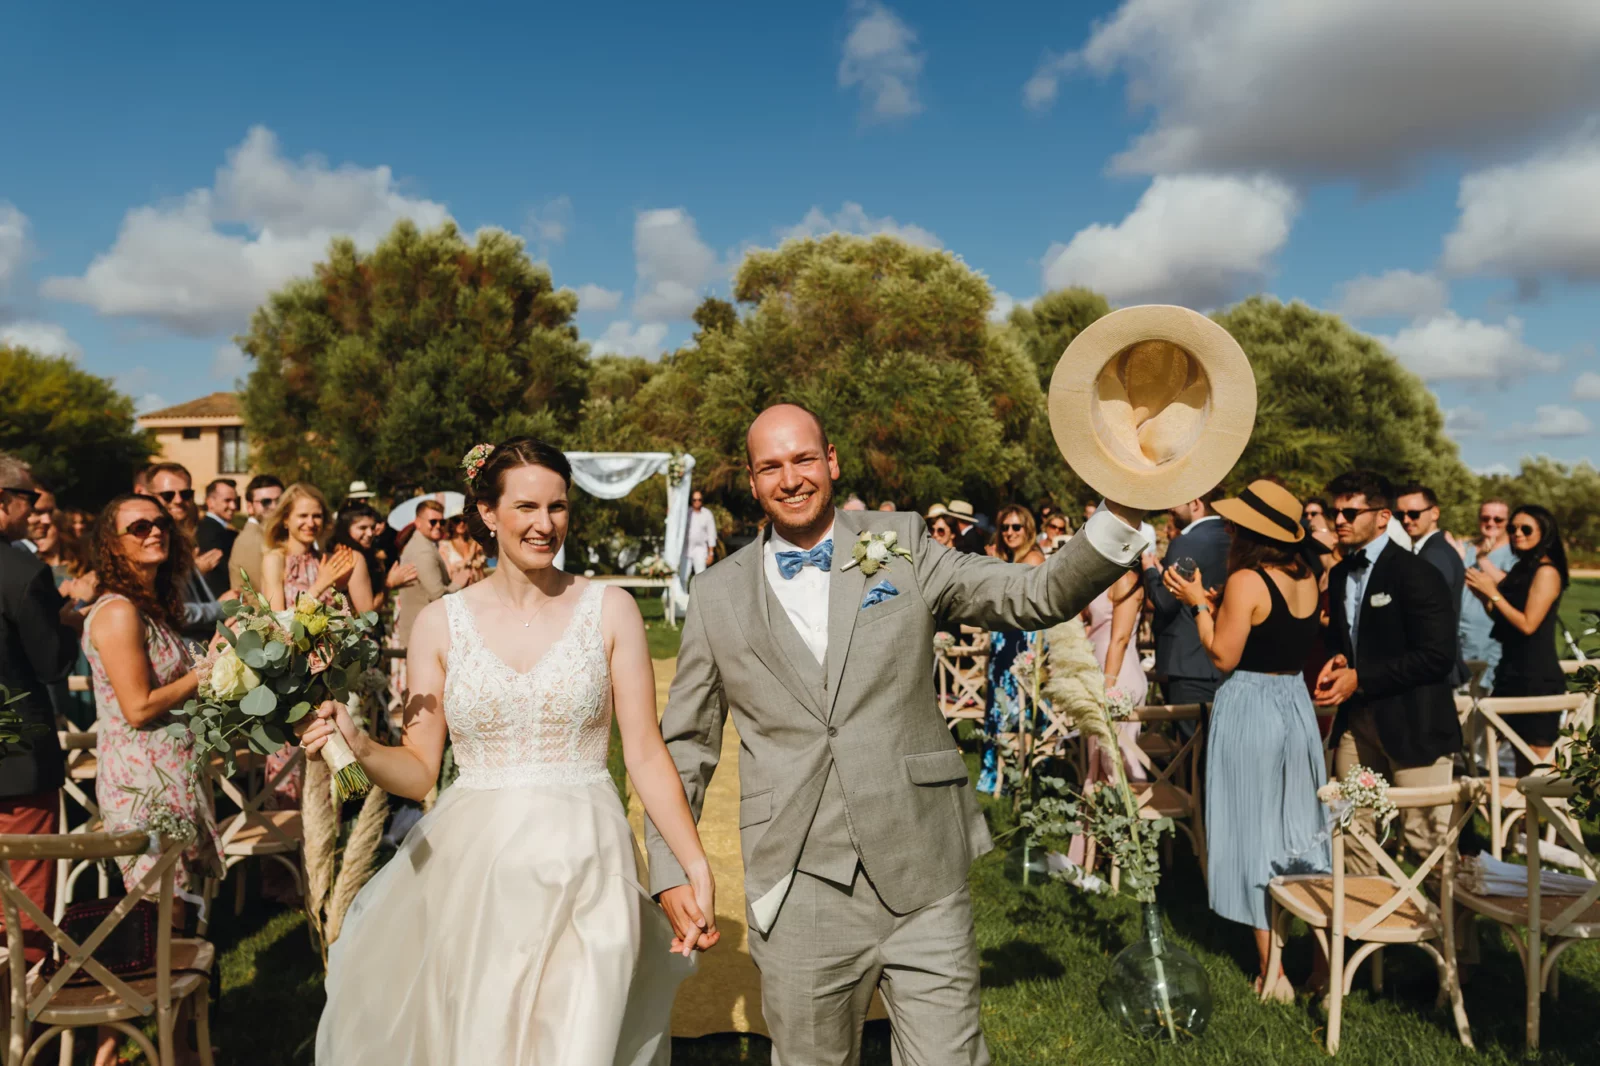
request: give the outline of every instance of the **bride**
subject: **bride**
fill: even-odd
[[[630,594],[557,570],[552,563],[568,531],[571,467],[559,449],[523,436],[467,456],[468,516],[481,543],[498,546],[499,564],[491,578],[428,605],[417,616],[408,651],[409,688],[401,746],[380,745],[354,725],[341,704],[324,704],[300,741],[314,758],[337,727],[377,788],[420,801],[437,781],[448,730],[460,776],[355,900],[330,951],[326,1006],[317,1033],[316,1061],[323,1066],[533,1066],[666,1063],[670,1055],[670,1012],[678,983],[693,969],[692,953],[716,944],[712,877],[677,771],[661,737],[655,707],[655,684],[641,615]],[[606,765],[613,706],[629,774],[649,814],[690,876],[697,906],[677,931],[641,888],[634,839]]]

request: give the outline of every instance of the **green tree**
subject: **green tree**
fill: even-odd
[[[736,516],[751,517],[757,512],[744,481],[744,434],[755,412],[778,401],[800,402],[821,414],[840,453],[841,491],[910,506],[961,495],[988,509],[1017,493],[1026,499],[1053,484],[1047,472],[1066,470],[1053,446],[1038,454],[1027,447],[1044,422],[1044,398],[1033,363],[1013,334],[986,321],[993,297],[985,280],[950,253],[916,247],[888,237],[835,236],[789,241],[776,250],[751,250],[736,274],[732,292],[743,313],[730,316],[716,300],[702,306],[694,341],[669,356],[629,402],[628,420],[659,448],[687,448],[697,457],[697,480]]]
[[[1030,306],[1016,305],[1007,319],[1037,369],[1041,386],[1047,393],[1051,377],[1062,354],[1082,330],[1112,310],[1104,296],[1084,288],[1071,287],[1042,294]]]
[[[257,465],[282,477],[311,480],[336,493],[351,479],[363,478],[384,494],[419,485],[434,488],[456,482],[460,456],[474,443],[528,432],[564,444],[576,424],[587,387],[588,354],[572,320],[578,303],[574,292],[554,289],[548,269],[531,262],[519,240],[501,231],[483,230],[470,245],[450,223],[424,234],[402,220],[371,253],[362,254],[349,239],[335,240],[312,278],[294,281],[269,297],[238,344],[255,361],[242,398]]]
[[[1457,445],[1444,434],[1443,417],[1431,392],[1375,339],[1347,326],[1340,318],[1297,302],[1285,304],[1258,295],[1214,316],[1237,339],[1250,359],[1257,383],[1258,409],[1253,436],[1225,486],[1232,490],[1257,477],[1276,474],[1298,495],[1320,494],[1331,477],[1351,468],[1370,468],[1398,480],[1414,478],[1430,485],[1439,496],[1448,529],[1469,530],[1477,480],[1460,460]]]
[[[1488,475],[1480,479],[1480,499],[1500,498],[1513,508],[1525,504],[1538,504],[1550,510],[1570,551],[1589,557],[1600,547],[1600,472],[1588,462],[1569,464],[1541,456],[1524,458],[1516,475]]]
[[[83,371],[70,358],[38,355],[26,349],[0,345],[0,450],[29,462],[40,481],[50,488],[63,506],[96,510],[117,494],[128,491],[134,471],[147,462],[155,449],[153,436],[137,428],[132,400],[118,391],[110,380]]]

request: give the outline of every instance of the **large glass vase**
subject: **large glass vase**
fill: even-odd
[[[1142,1037],[1174,1041],[1200,1037],[1209,1023],[1214,1006],[1208,978],[1197,960],[1181,948],[1165,940],[1160,909],[1155,903],[1142,904],[1143,937],[1118,953],[1100,990],[1101,1004],[1121,1024]]]

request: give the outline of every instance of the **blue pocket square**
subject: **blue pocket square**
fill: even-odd
[[[885,579],[869,589],[861,605],[862,610],[876,606],[899,594],[898,589]]]

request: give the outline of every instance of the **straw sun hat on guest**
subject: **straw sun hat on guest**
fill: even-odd
[[[1300,501],[1285,488],[1269,480],[1256,480],[1235,497],[1216,501],[1211,507],[1218,515],[1235,525],[1269,539],[1287,543],[1299,543],[1305,538],[1305,531],[1301,523],[1303,507]]]

